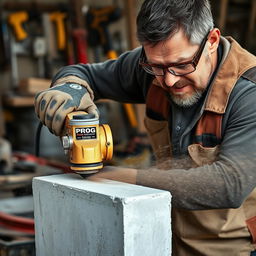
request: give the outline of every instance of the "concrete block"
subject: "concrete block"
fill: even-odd
[[[36,248],[37,256],[126,256],[171,256],[171,196],[169,192],[150,188],[107,180],[99,182],[88,181],[75,174],[61,174],[34,178],[33,183],[34,208],[36,236]]]

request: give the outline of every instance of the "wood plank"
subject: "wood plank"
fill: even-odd
[[[26,96],[14,95],[10,95],[12,96],[7,96],[3,98],[4,105],[12,107],[30,107],[34,106],[34,96]]]
[[[49,79],[38,78],[30,77],[31,78],[22,79],[19,84],[19,92],[23,95],[34,95],[40,92],[49,88],[51,84],[51,80]]]

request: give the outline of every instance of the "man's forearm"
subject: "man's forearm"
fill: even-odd
[[[137,184],[170,191],[173,197],[173,204],[175,207],[190,210],[203,210],[212,209],[235,208],[239,207],[243,201],[255,187],[256,173],[254,170],[254,166],[253,161],[246,159],[231,163],[230,160],[226,161],[218,161],[211,165],[206,165],[201,167],[188,169],[188,170],[181,169],[161,170],[154,168],[147,170],[139,170],[137,176]]]
[[[106,98],[122,102],[139,103],[144,103],[147,87],[152,79],[152,78],[139,68],[138,61],[140,54],[140,50],[139,48],[123,54],[116,60],[110,60],[100,63],[71,65],[63,67],[53,78],[53,82],[63,77],[70,76],[76,76],[86,81],[94,93],[95,99]]]

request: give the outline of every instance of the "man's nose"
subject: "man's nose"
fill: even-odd
[[[167,71],[166,72],[164,78],[166,86],[170,87],[174,86],[174,84],[180,80],[180,76],[176,76]]]

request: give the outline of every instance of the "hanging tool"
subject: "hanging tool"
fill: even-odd
[[[67,115],[65,123],[66,129],[66,135],[62,136],[62,142],[65,153],[69,154],[70,168],[73,171],[83,176],[89,174],[97,172],[103,168],[103,161],[112,159],[113,152],[113,145],[112,134],[109,126],[105,124],[99,124],[99,119],[93,114],[88,114],[82,111],[76,111],[78,112],[73,112]]]
[[[26,31],[23,27],[23,24],[28,20],[29,16],[27,12],[25,11],[18,11],[20,12],[15,12],[10,14],[8,17],[8,21],[10,25],[13,28],[15,35],[17,41],[21,41],[27,38],[28,35]]]
[[[64,50],[66,47],[66,37],[65,22],[64,20],[66,19],[67,15],[66,13],[57,11],[56,12],[52,12],[50,15],[50,20],[56,24],[57,37],[57,41],[58,49],[60,50]]]
[[[73,32],[73,37],[76,43],[76,48],[77,62],[80,63],[84,63],[84,64],[88,63],[87,54],[87,47],[86,36],[87,34],[85,30],[83,29],[75,29]]]
[[[34,224],[34,220],[33,218],[23,217],[8,213],[2,212],[0,212],[0,226],[1,226],[8,229],[13,230],[24,233],[24,234],[29,235],[35,235]]]
[[[29,55],[30,51],[30,38],[28,38],[28,33],[25,29],[24,26],[25,22],[29,20],[29,13],[26,11],[20,11],[16,12],[10,13],[7,19],[9,25],[12,29],[14,33],[10,33],[9,43],[10,47],[10,53],[11,75],[11,83],[13,88],[11,88],[15,90],[18,88],[19,80],[19,76],[18,65],[17,56],[20,55]]]
[[[43,62],[42,49],[42,43],[40,44],[41,46],[37,43],[33,45],[34,38],[39,36],[40,32],[40,26],[41,24],[40,13],[36,8],[33,12],[31,11],[27,12],[23,11],[11,13],[8,17],[9,24],[13,29],[15,33],[10,33],[9,46],[10,44],[10,52],[11,74],[11,79],[12,89],[16,90],[19,86],[20,79],[19,77],[19,73],[18,56],[30,56],[32,51],[33,51],[32,46],[36,46],[34,49],[34,53],[36,52],[38,55],[36,56],[39,60],[39,51],[41,60],[40,58],[39,64]],[[26,31],[22,26],[26,21],[27,22]],[[39,71],[43,70],[44,65],[40,65]]]
[[[108,25],[120,19],[122,13],[120,8],[113,6],[106,6],[108,7],[96,8],[89,8],[86,17],[89,35],[88,40],[91,46],[95,46],[99,44],[102,45],[104,53],[108,59],[115,59],[118,57],[116,52],[113,47],[112,39],[108,29]],[[129,121],[132,128],[136,128],[138,125],[135,113],[132,104],[125,103],[123,105]]]
[[[113,6],[106,6],[108,7],[96,8],[89,8],[88,11],[86,15],[86,20],[88,28],[88,40],[89,44],[93,46],[100,45],[103,47],[104,55],[105,53],[108,59],[113,59],[117,58],[117,54],[116,53],[113,49],[112,43],[112,39],[108,29],[108,26],[112,23],[120,19],[121,15],[121,9],[117,7]]]
[[[69,0],[69,3],[71,7],[69,10],[69,15],[71,18],[70,35],[72,36],[72,40],[73,44],[72,45],[70,41],[69,54],[69,62],[68,64],[80,63],[84,63],[84,64],[88,63],[87,50],[87,32],[85,28],[85,22],[82,9],[83,9],[83,1],[81,0]],[[73,61],[75,63],[70,63]]]

